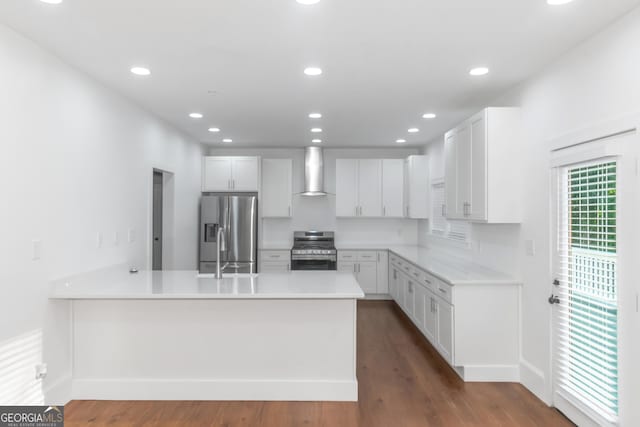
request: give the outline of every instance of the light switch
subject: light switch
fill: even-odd
[[[36,261],[41,259],[42,251],[42,244],[41,240],[33,240],[32,243],[32,261]]]
[[[535,241],[533,240],[525,240],[525,252],[527,256],[535,256],[535,251],[536,253],[535,246]]]

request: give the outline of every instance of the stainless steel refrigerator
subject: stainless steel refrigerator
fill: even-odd
[[[256,273],[257,269],[258,205],[257,194],[253,193],[233,194],[223,194],[203,193],[201,200],[200,231],[200,259],[199,268],[201,273],[215,273],[217,262],[221,262],[225,273]],[[221,253],[221,260],[217,260],[217,237],[220,226],[224,229],[223,233],[225,241]]]

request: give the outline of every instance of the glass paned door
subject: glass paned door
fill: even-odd
[[[611,159],[560,168],[558,181],[557,258],[557,275],[553,294],[549,301],[555,305],[554,334],[555,338],[554,359],[554,377],[556,393],[561,393],[564,398],[578,407],[593,412],[608,422],[615,423],[618,416],[618,313],[617,266],[617,162]]]

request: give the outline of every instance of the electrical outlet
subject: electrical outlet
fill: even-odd
[[[35,378],[36,380],[40,380],[44,379],[47,375],[47,367],[46,363],[42,363],[35,366]]]
[[[101,232],[97,232],[96,237],[96,246],[99,250],[102,247],[103,243],[103,235]]]
[[[39,240],[33,240],[32,243],[32,260],[35,261],[40,260],[42,255],[42,242]]]
[[[136,233],[135,229],[132,228],[128,230],[128,242],[130,243],[134,243],[136,238]]]

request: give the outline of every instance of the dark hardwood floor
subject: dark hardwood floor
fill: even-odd
[[[463,383],[394,303],[386,301],[360,301],[358,305],[358,361],[359,403],[311,402],[219,402],[197,401],[143,402],[117,401],[72,401],[65,407],[65,425],[70,426],[102,425],[121,426],[253,426],[277,427],[294,426],[351,426],[366,427],[453,426],[539,426],[552,427],[573,425],[557,411],[548,407],[519,384],[507,383]]]

